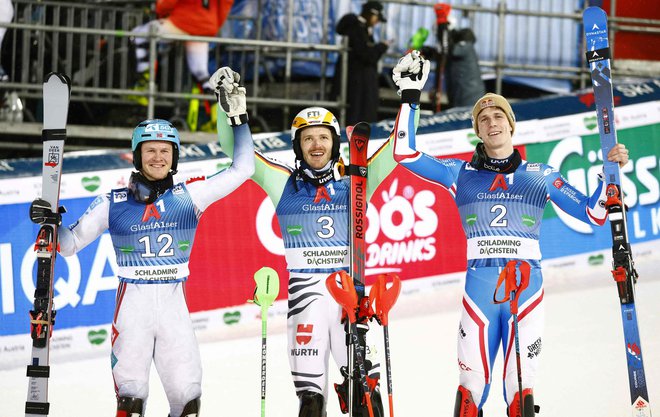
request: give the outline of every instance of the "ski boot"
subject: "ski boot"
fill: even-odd
[[[325,417],[324,404],[324,398],[322,394],[314,392],[308,391],[304,391],[300,393],[299,392],[298,396],[300,400],[299,413],[299,417]]]
[[[523,389],[523,408],[521,414],[520,405],[520,397],[519,392],[516,392],[512,402],[507,409],[507,416],[512,417],[534,417],[534,415],[540,411],[540,407],[534,404],[533,394],[533,390],[531,388]]]
[[[117,403],[117,412],[116,417],[142,417],[143,407],[143,399],[138,398],[134,397],[119,397]]]
[[[199,397],[188,402],[185,406],[182,412],[180,417],[198,417],[199,415],[200,408],[201,404],[201,401]],[[172,417],[169,414],[168,417]]]
[[[474,403],[472,395],[470,391],[461,385],[460,385],[457,392],[454,413],[454,417],[483,417],[483,411],[478,409],[476,404]]]

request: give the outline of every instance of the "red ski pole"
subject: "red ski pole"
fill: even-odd
[[[510,310],[513,320],[516,361],[519,396],[519,406],[518,410],[521,415],[510,417],[522,417],[523,409],[523,397],[522,374],[518,322],[518,302],[522,291],[528,287],[530,274],[531,269],[529,263],[519,260],[510,260],[500,274],[493,298],[493,301],[497,304],[510,301]],[[497,291],[503,281],[505,284],[505,298],[501,300],[496,299]],[[519,263],[520,282],[517,281],[516,267]]]
[[[372,301],[374,306],[373,309],[376,317],[383,327],[384,337],[387,381],[390,417],[394,417],[393,404],[393,395],[390,354],[388,320],[388,313],[398,298],[401,288],[401,283],[399,277],[395,274],[385,274],[377,276],[377,281],[371,288],[369,297]],[[387,279],[392,278],[391,286],[387,289]]]
[[[326,286],[331,295],[344,310],[346,312],[350,325],[351,330],[349,334],[353,345],[356,362],[360,373],[360,381],[369,413],[369,417],[374,417],[370,391],[367,381],[366,372],[363,355],[359,347],[359,342],[357,328],[357,320],[358,298],[352,279],[345,271],[341,271],[333,273],[326,279]],[[349,377],[353,379],[353,370],[349,368]],[[336,276],[339,275],[339,283]]]

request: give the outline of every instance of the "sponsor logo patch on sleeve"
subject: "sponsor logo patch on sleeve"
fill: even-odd
[[[206,179],[206,177],[204,176],[196,176],[198,177],[193,177],[188,179],[185,183],[186,185],[197,181],[202,181]]]

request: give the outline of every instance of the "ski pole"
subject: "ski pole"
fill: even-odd
[[[513,320],[514,340],[516,359],[518,389],[519,393],[519,409],[520,415],[510,417],[522,417],[523,411],[523,398],[522,375],[519,335],[518,306],[519,297],[522,292],[529,284],[530,266],[526,261],[510,260],[500,274],[493,298],[493,301],[498,304],[509,301],[510,305],[510,310]],[[505,294],[509,294],[504,299],[498,300],[496,296],[499,288],[503,281],[505,284]],[[520,281],[518,282],[516,275],[516,267],[519,263]]]
[[[253,295],[254,299],[247,301],[253,302],[261,307],[262,335],[261,362],[261,416],[265,417],[266,383],[266,369],[267,347],[267,311],[279,294],[279,278],[277,272],[269,267],[263,267],[254,274],[254,279],[256,283],[256,287]]]
[[[357,319],[358,297],[351,277],[345,271],[341,271],[333,273],[326,279],[326,286],[333,297],[346,313],[349,321],[351,330],[349,334],[352,343],[354,347],[354,352],[356,363],[360,373],[360,381],[369,413],[369,417],[374,417],[370,391],[367,381],[363,355],[359,347],[359,341],[357,329]],[[353,376],[353,370],[349,368],[349,381]],[[338,286],[337,277],[338,274],[340,281]],[[349,411],[353,405],[350,403]]]
[[[435,112],[441,112],[442,88],[443,76],[449,51],[449,22],[448,17],[451,10],[451,5],[447,3],[438,3],[434,5],[434,10],[436,14],[436,34],[438,45],[438,61],[436,65],[436,87],[434,104]]]
[[[384,337],[387,382],[390,417],[394,417],[393,404],[393,395],[390,354],[388,320],[388,313],[398,298],[401,288],[401,283],[399,277],[395,274],[382,274],[377,277],[377,281],[371,288],[369,297],[372,301],[374,305],[374,310],[376,317],[383,327]],[[387,281],[388,277],[392,277],[392,285],[387,289]]]

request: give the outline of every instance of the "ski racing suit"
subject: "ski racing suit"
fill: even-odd
[[[255,173],[252,178],[268,195],[274,206],[285,248],[285,256],[289,273],[287,328],[287,347],[291,371],[296,392],[299,395],[306,391],[322,394],[324,398],[324,410],[328,399],[328,362],[330,353],[340,368],[347,366],[346,332],[341,322],[342,309],[329,293],[325,283],[327,276],[339,270],[349,271],[349,233],[348,229],[350,181],[348,177],[338,177],[318,187],[305,179],[291,168],[268,158],[256,150],[255,155]],[[368,160],[367,202],[379,185],[396,166],[392,154],[390,138]],[[231,134],[222,134],[226,116],[219,112],[218,129],[221,146],[224,152],[231,156],[233,146]],[[378,377],[379,364],[373,364],[369,377]]]
[[[519,303],[519,337],[522,354],[522,390],[534,387],[541,349],[544,314],[544,293],[540,262],[539,232],[544,209],[549,200],[566,213],[589,224],[602,225],[606,220],[605,189],[601,180],[591,197],[587,197],[569,184],[557,170],[543,163],[530,163],[523,160],[514,172],[504,174],[484,169],[477,169],[467,162],[457,159],[438,159],[417,150],[413,122],[417,108],[411,106],[407,111],[401,110],[395,130],[395,159],[407,169],[424,179],[441,186],[449,191],[456,203],[467,240],[467,270],[458,335],[458,362],[461,386],[469,390],[477,407],[481,409],[487,398],[492,376],[493,363],[501,343],[504,357],[504,394],[507,405],[511,403],[518,390],[512,315],[508,303],[494,304],[493,297],[500,272],[510,259],[525,260],[531,265],[529,287],[521,292]],[[496,298],[503,299],[503,290]]]
[[[116,268],[119,281],[111,337],[112,345],[111,362],[116,394],[120,397],[133,397],[147,400],[149,373],[153,359],[170,405],[170,416],[179,416],[187,402],[200,397],[202,371],[199,351],[188,310],[185,295],[185,282],[189,274],[188,264],[199,219],[206,208],[214,202],[228,195],[253,174],[254,170],[252,137],[248,125],[243,125],[233,129],[237,139],[235,159],[230,167],[206,178],[200,177],[176,184],[161,195],[151,204],[138,203],[127,188],[117,189],[96,198],[81,217],[69,227],[60,229],[60,253],[65,256],[74,255],[109,229],[116,256]]]

